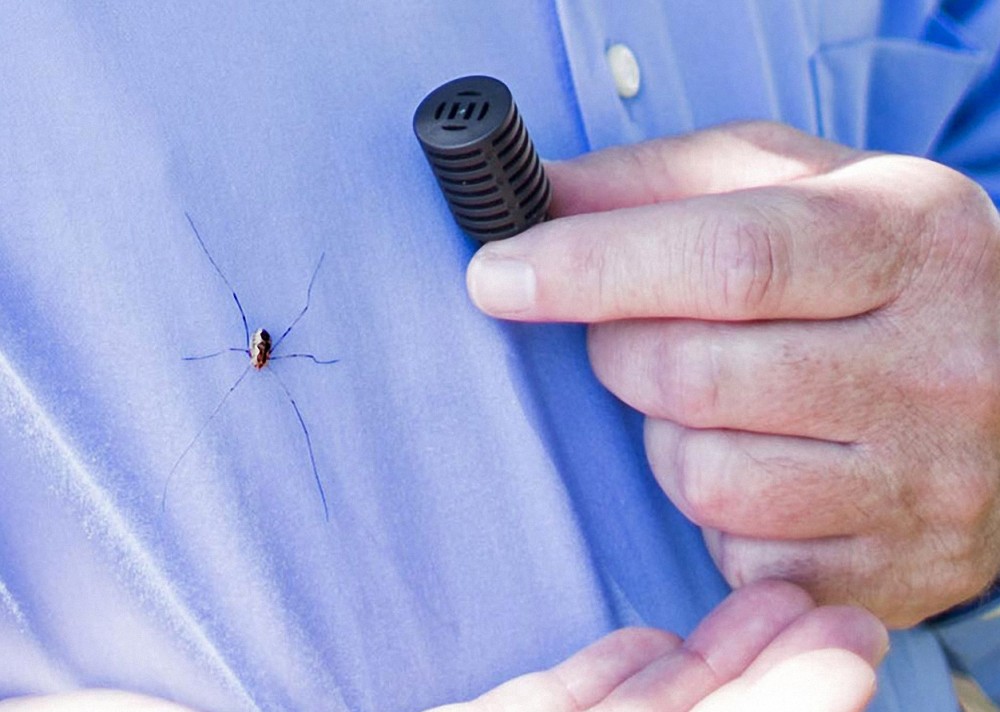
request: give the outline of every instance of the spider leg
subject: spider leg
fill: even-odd
[[[291,323],[274,343],[272,351],[276,349],[286,336],[291,332],[295,325],[299,322],[309,309],[313,287],[325,256],[325,251],[320,256],[312,275],[308,286],[306,302],[304,306],[300,312]]]
[[[177,459],[171,468],[164,483],[161,499],[161,512],[165,512],[165,505],[169,486],[179,466],[205,430],[222,408],[230,396],[238,387],[242,382],[250,370],[250,365],[248,364],[238,378],[224,395],[211,413]]]
[[[235,347],[231,347],[227,349],[220,350],[216,352],[203,355],[181,357],[183,361],[194,361],[210,359],[229,352],[237,352],[249,355],[249,352],[245,349]]]
[[[269,360],[276,360],[292,358],[303,358],[308,359],[319,365],[326,365],[338,363],[340,359],[322,360],[311,354],[295,353],[293,354],[284,354],[276,356],[271,356]]]
[[[310,460],[313,475],[323,506],[325,520],[329,523],[329,511],[326,496],[318,472],[311,440],[310,434],[300,410],[285,383],[274,370],[268,371],[276,380],[284,392],[295,413],[304,436],[306,443]]]
[[[247,351],[249,351],[250,343],[250,338],[247,320],[245,313],[235,290],[214,259],[208,249],[204,241],[200,235],[190,214],[185,211],[185,215],[189,224],[203,251],[219,276],[230,290],[240,314],[245,335],[245,342]]]

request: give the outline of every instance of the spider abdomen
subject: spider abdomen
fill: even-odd
[[[261,328],[252,333],[249,349],[249,354],[252,366],[258,370],[262,369],[267,363],[271,355],[272,343],[270,335],[265,329]]]

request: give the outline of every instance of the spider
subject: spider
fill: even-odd
[[[164,485],[161,500],[161,510],[165,510],[168,487],[179,466],[206,429],[251,370],[262,371],[270,361],[298,358],[307,359],[319,365],[337,364],[338,359],[322,360],[311,354],[300,353],[274,354],[278,348],[309,309],[313,287],[326,253],[320,255],[308,285],[305,305],[275,341],[266,329],[259,328],[251,334],[249,330],[245,312],[235,290],[209,251],[190,214],[185,211],[185,216],[198,243],[214,269],[231,293],[240,315],[245,337],[245,347],[229,347],[209,354],[181,357],[185,361],[195,361],[211,359],[230,352],[242,353],[249,358],[249,362],[219,402],[171,467]],[[325,521],[329,521],[328,503],[318,471],[309,431],[300,409],[286,384],[272,368],[267,370],[279,385],[293,409],[302,432],[308,452],[313,477],[322,503]]]

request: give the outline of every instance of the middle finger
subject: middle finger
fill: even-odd
[[[869,318],[815,322],[792,321],[731,323],[678,320],[631,320],[591,326],[589,334],[589,354],[597,377],[618,397],[644,414],[695,428],[730,429],[802,437],[847,443],[862,440],[868,427],[892,417],[888,409],[898,406],[898,397],[888,398],[892,380],[892,360],[872,358],[874,341],[885,336]]]

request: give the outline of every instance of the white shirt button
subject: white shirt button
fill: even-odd
[[[641,80],[640,71],[637,59],[632,51],[627,45],[619,43],[609,47],[606,53],[606,59],[609,65],[619,96],[625,100],[636,96],[640,90]]]

